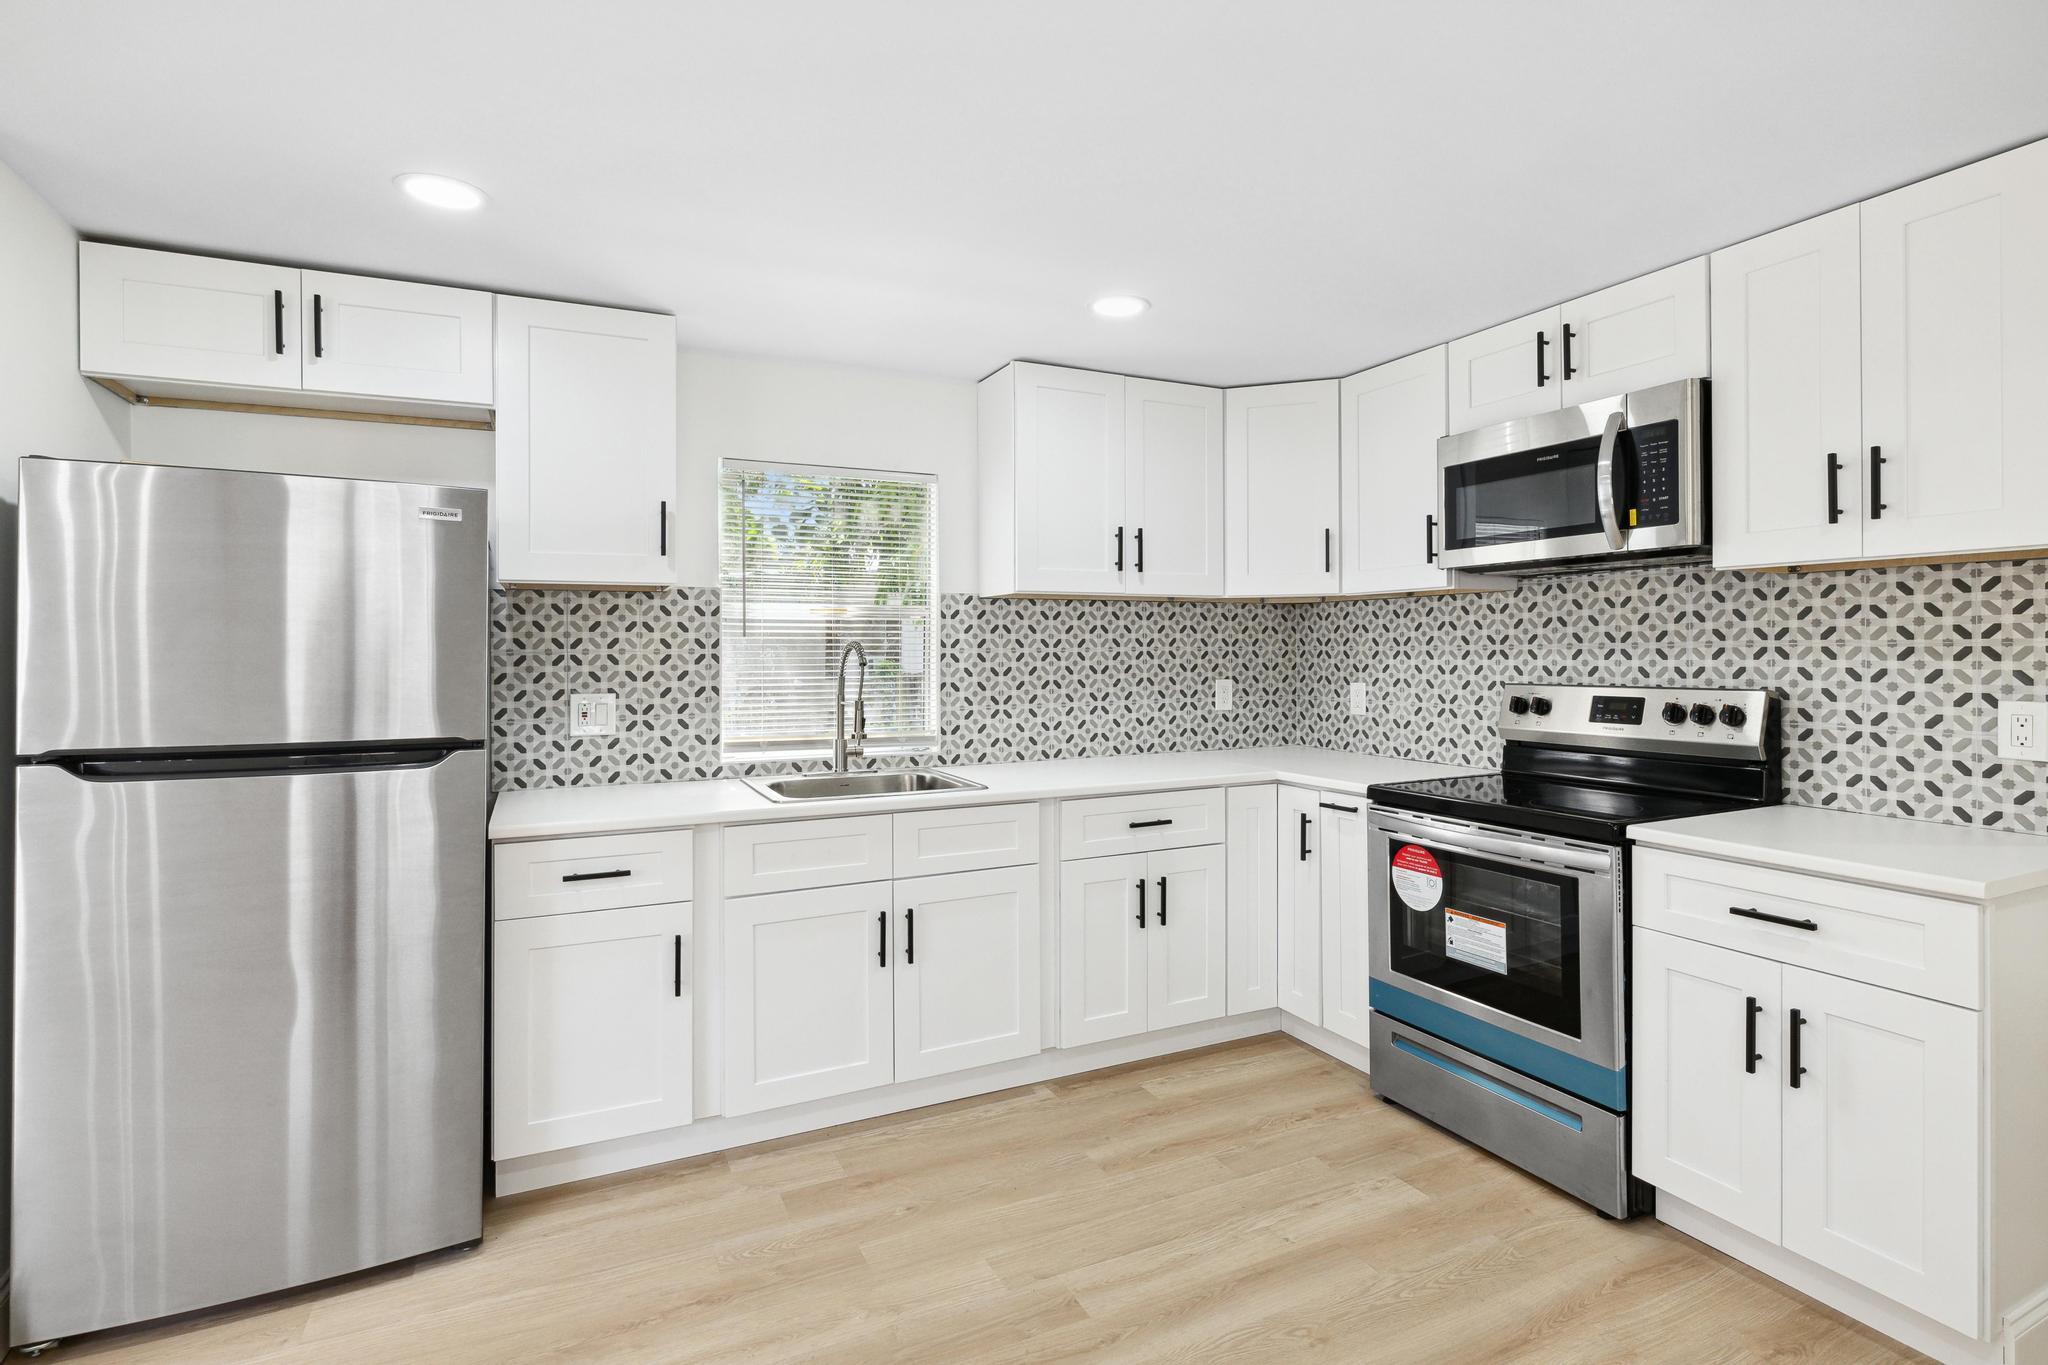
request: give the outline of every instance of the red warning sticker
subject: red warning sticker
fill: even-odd
[[[1411,844],[1397,849],[1391,858],[1391,879],[1395,891],[1409,908],[1419,911],[1432,909],[1440,902],[1443,892],[1443,878],[1439,863],[1427,849]]]

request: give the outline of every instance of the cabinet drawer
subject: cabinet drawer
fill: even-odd
[[[501,921],[558,914],[692,900],[693,896],[692,832],[688,829],[499,844],[493,848],[494,918]]]
[[[1020,803],[896,814],[893,818],[894,877],[901,878],[1029,864],[1038,861],[1039,815],[1036,804]]]
[[[1185,791],[1070,800],[1061,803],[1061,859],[1067,860],[1222,842],[1225,835],[1225,801],[1221,787]]]
[[[724,891],[729,895],[745,895],[883,880],[892,878],[892,816],[871,815],[730,827],[725,832]]]
[[[1976,1009],[1981,1003],[1982,909],[1974,903],[1945,900],[1803,874],[1640,847],[1634,856],[1634,924],[1814,970]],[[1770,915],[1791,925],[1759,918]]]

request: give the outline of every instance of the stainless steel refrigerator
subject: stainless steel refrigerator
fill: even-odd
[[[478,1239],[481,1232],[485,983],[487,514],[482,490],[165,467],[32,459],[21,462],[18,585],[11,1344],[26,1344],[234,1300]]]

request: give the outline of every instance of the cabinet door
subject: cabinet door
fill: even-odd
[[[1319,824],[1318,794],[1310,791],[1282,785],[1278,793],[1280,847],[1293,851],[1280,861],[1277,916],[1277,978],[1279,1008],[1313,1024],[1322,1023],[1321,996],[1322,987],[1321,868],[1323,837]]]
[[[1447,431],[1456,433],[1560,408],[1562,402],[1560,312],[1555,306],[1447,344]]]
[[[1639,1178],[1773,1243],[1780,1240],[1781,1041],[1784,1027],[1778,962],[1639,928],[1633,933],[1631,1105],[1632,1173]]]
[[[307,270],[301,274],[302,388],[313,391],[486,406],[493,403],[493,296],[487,292]]]
[[[2048,371],[2048,142],[2038,142],[1887,194],[1861,205],[1863,316],[1863,440],[1874,456],[1862,552],[1869,558],[2048,545],[2048,464],[2040,445],[2041,376]]]
[[[498,573],[504,583],[661,586],[673,581],[669,557],[677,473],[675,336],[671,317],[499,295],[496,324]]]
[[[692,961],[690,905],[681,903],[500,921],[493,928],[493,1047],[492,1158],[501,1160],[685,1125],[692,1119],[692,1007],[687,965]]]
[[[1323,380],[1225,390],[1225,436],[1226,586],[1232,596],[1295,596],[1334,593],[1339,586],[1339,521],[1338,381]]]
[[[1147,854],[1150,923],[1146,931],[1147,1028],[1158,1029],[1222,1017],[1227,1006],[1225,847],[1210,845]]]
[[[1977,1336],[1983,1295],[1980,1214],[1985,1196],[1980,1181],[1981,1109],[1979,1016],[1976,1012],[1788,965],[1782,971],[1788,1033],[1783,1100],[1783,1243],[1786,1248],[1965,1334]]]
[[[908,879],[894,883],[896,932],[893,936],[896,1081],[910,1080],[1036,1054],[1041,1048],[1040,912],[1036,865]]]
[[[1228,792],[1226,859],[1227,940],[1225,957],[1227,974],[1226,1009],[1231,1015],[1273,1008],[1278,1004],[1277,971],[1278,892],[1280,869],[1278,787],[1270,785],[1232,787]]]
[[[1565,407],[1709,373],[1709,277],[1707,257],[1699,257],[1611,287],[1565,304],[1561,311],[1559,372],[1563,379],[1562,403]]]
[[[1863,539],[1859,210],[1853,205],[1715,253],[1711,260],[1714,563],[1720,567],[1771,566],[1857,558]]]
[[[891,883],[874,883],[729,898],[725,903],[725,1114],[734,1115],[818,1099],[889,1083],[893,1074],[894,1039],[890,957]]]
[[[1020,591],[1112,594],[1123,590],[1126,579],[1119,565],[1130,565],[1126,509],[1125,380],[1119,376],[1019,363],[1014,368],[1016,586]]]
[[[1126,523],[1129,529],[1129,571],[1121,580],[1124,591],[1147,596],[1216,596],[1224,592],[1222,390],[1136,378],[1125,380]]]
[[[1338,794],[1322,793],[1320,815],[1321,993],[1322,1026],[1362,1046],[1369,1046],[1369,990],[1371,915],[1369,906],[1370,864],[1364,800]]]
[[[1386,593],[1445,587],[1450,576],[1436,565],[1438,480],[1437,440],[1445,434],[1446,389],[1445,346],[1438,347],[1346,378],[1341,384],[1342,591],[1346,593]]]
[[[82,241],[78,261],[80,370],[92,374],[252,388],[298,390],[301,380],[299,321],[300,273],[297,269]]]
[[[1069,1047],[1133,1035],[1147,1029],[1147,944],[1142,914],[1148,920],[1147,854],[1065,861],[1061,866],[1058,957],[1060,980],[1061,1047]]]

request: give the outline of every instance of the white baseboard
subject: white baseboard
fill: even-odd
[[[1368,1048],[1307,1021],[1283,1012],[1280,1017],[1280,1028],[1282,1032],[1301,1041],[1362,1073],[1370,1073]]]
[[[1800,1256],[1659,1190],[1655,1215],[1657,1220],[1778,1280],[1861,1323],[1947,1365],[2001,1365],[2008,1359],[2001,1344],[1969,1338]]]
[[[509,1195],[743,1146],[815,1130],[1278,1031],[1282,1023],[1278,1011],[1270,1009],[1071,1049],[1050,1049],[1033,1056],[960,1073],[895,1084],[854,1094],[742,1116],[702,1118],[687,1126],[494,1163],[496,1194]],[[1316,1028],[1315,1033],[1350,1048],[1347,1043]],[[1322,1042],[1302,1037],[1313,1046],[1331,1052]]]

